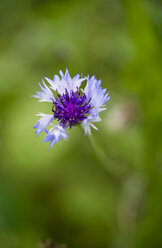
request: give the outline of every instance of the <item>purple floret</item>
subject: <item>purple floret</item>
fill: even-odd
[[[85,93],[81,93],[78,88],[76,92],[71,91],[70,94],[65,88],[65,94],[64,92],[61,96],[57,91],[57,97],[53,103],[53,107],[52,109],[54,113],[54,118],[55,118],[59,121],[60,121],[61,126],[62,126],[65,128],[69,126],[70,128],[75,125],[83,121],[87,116],[91,108],[91,106],[87,100]]]

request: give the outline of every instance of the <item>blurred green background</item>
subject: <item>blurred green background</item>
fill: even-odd
[[[70,248],[144,248],[158,248],[162,247],[162,108],[162,4],[160,0],[145,1],[139,0],[88,0],[71,1],[61,0],[0,0],[0,7],[0,248],[34,248],[45,239],[53,239],[59,244],[65,244]],[[59,142],[48,151],[49,143],[43,143],[44,133],[37,139],[32,128],[38,118],[34,115],[38,112],[51,113],[51,106],[47,103],[40,103],[29,97],[38,89],[38,84],[44,76],[52,78],[61,68],[64,72],[67,66],[72,77],[78,73],[96,75],[97,80],[101,78],[103,87],[107,87],[112,99],[108,103],[108,109],[101,114],[103,121],[97,124],[99,131],[93,130],[93,136],[98,144],[103,148],[107,158],[103,165],[94,152],[88,141],[79,128],[72,128],[68,142]],[[102,156],[100,148],[97,153]]]

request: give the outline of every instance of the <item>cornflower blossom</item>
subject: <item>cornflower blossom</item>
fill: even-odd
[[[47,114],[40,113],[37,115],[42,117],[37,121],[33,128],[36,128],[36,132],[37,136],[42,132],[46,132],[46,136],[44,142],[50,141],[50,148],[56,143],[62,139],[66,140],[68,137],[67,129],[77,125],[83,125],[85,130],[85,134],[87,135],[87,133],[91,134],[91,127],[97,130],[96,126],[92,123],[101,121],[101,118],[99,116],[99,112],[105,110],[105,104],[111,97],[106,93],[106,89],[102,89],[101,84],[101,80],[97,80],[94,75],[91,78],[87,77],[80,77],[79,73],[75,77],[71,78],[69,73],[67,68],[65,74],[60,70],[60,78],[58,75],[54,75],[54,79],[45,78],[49,85],[48,87],[42,78],[43,87],[39,82],[39,84],[41,91],[35,93],[32,97],[38,98],[40,102],[51,102],[51,115]],[[86,85],[83,90],[81,86],[83,81],[86,81]],[[59,121],[57,125],[52,124],[53,120]],[[52,126],[48,131],[47,128],[50,124]],[[52,93],[55,92],[55,95]]]

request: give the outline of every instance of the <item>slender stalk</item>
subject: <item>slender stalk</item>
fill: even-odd
[[[116,163],[115,163],[110,159],[108,157],[104,150],[98,142],[94,139],[93,135],[87,135],[87,138],[90,145],[92,149],[95,156],[100,164],[104,169],[106,171],[107,175],[112,183],[119,187],[120,181],[119,176],[117,175],[118,173],[116,169]],[[84,131],[82,126],[80,126],[81,130]]]

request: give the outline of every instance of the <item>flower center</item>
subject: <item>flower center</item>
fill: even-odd
[[[87,100],[85,93],[81,94],[81,93],[78,88],[76,93],[72,91],[69,93],[66,88],[64,93],[61,96],[57,91],[57,97],[53,103],[53,107],[52,110],[54,114],[54,116],[60,123],[63,127],[68,127],[69,125],[70,129],[72,126],[77,124],[83,121],[87,116],[91,107],[91,106]]]

